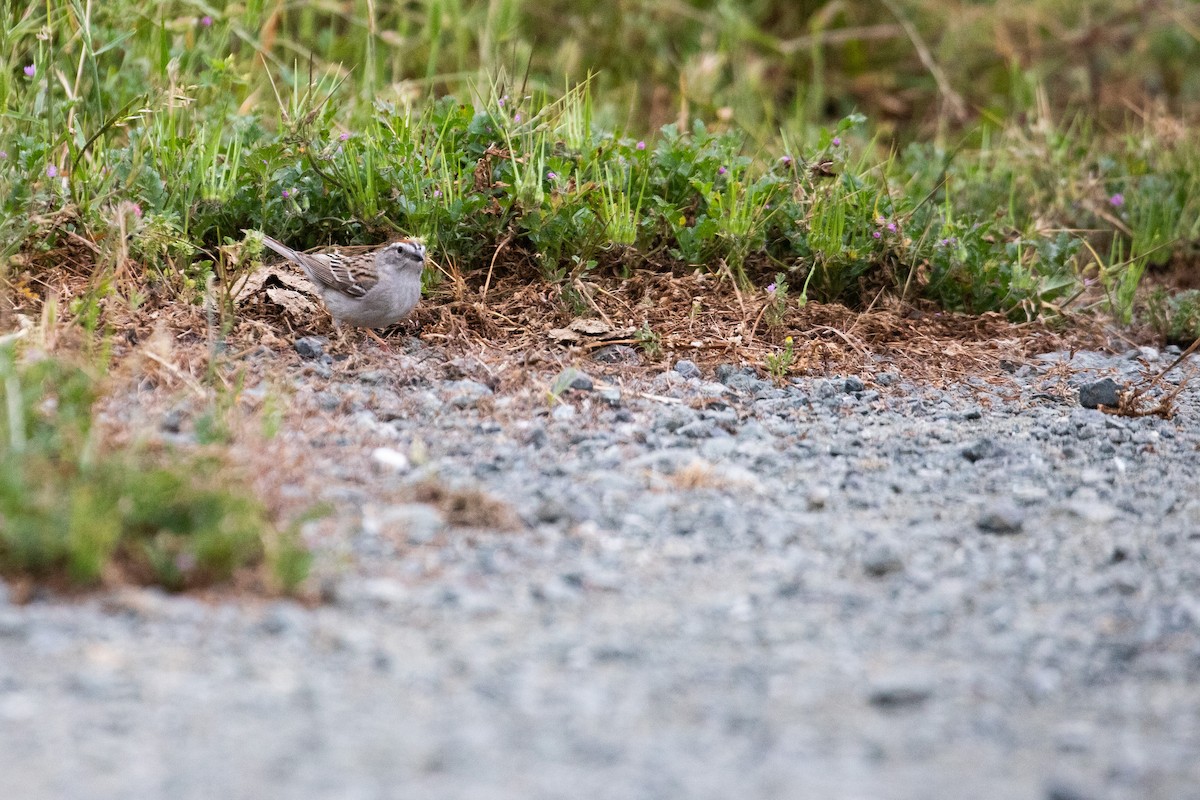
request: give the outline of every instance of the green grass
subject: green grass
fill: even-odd
[[[1100,32],[1091,65],[1122,86],[1155,75],[1169,100],[1194,109],[1200,87],[1193,28],[1154,21],[1135,36],[1154,56],[1139,65],[1120,52],[1100,23],[1124,24],[1138,3],[1089,4],[1090,18],[1051,0],[1031,0],[1002,10],[969,8],[968,25],[944,29],[924,2],[893,3],[880,19],[815,3],[632,3],[622,13],[502,0],[472,4],[442,0],[294,6],[272,3],[161,3],[50,1],[0,9],[0,205],[0,256],[16,276],[48,263],[73,234],[94,242],[96,272],[133,262],[140,286],[157,285],[195,299],[211,273],[230,278],[229,250],[249,228],[265,230],[300,247],[339,242],[375,242],[399,232],[427,237],[437,258],[468,270],[488,264],[501,241],[510,244],[500,270],[532,260],[551,281],[593,270],[725,269],[745,287],[785,273],[800,299],[864,304],[882,287],[967,312],[1000,311],[1022,320],[1057,311],[1089,269],[1102,280],[1117,317],[1129,321],[1145,268],[1195,246],[1200,233],[1200,144],[1155,128],[1166,116],[1113,126],[1108,106],[1088,116],[1049,112],[1048,90],[1080,106],[1096,93],[1061,85],[1052,67],[1075,52],[1070,46],[1022,71],[998,62],[997,43],[983,26],[1054,20],[1063,37],[1092,21]],[[936,135],[898,126],[888,97],[840,91],[871,74],[931,108],[945,91],[917,55],[900,21],[910,22],[956,92],[976,105],[973,122],[935,116]],[[832,34],[871,25],[880,43],[868,59],[859,42]],[[577,34],[554,47],[533,47],[552,26]],[[664,106],[688,124],[648,130]],[[1005,45],[1034,51],[1048,42],[1025,33]],[[1170,4],[1168,18],[1191,19],[1192,5]],[[970,80],[968,65],[993,80]],[[850,113],[857,104],[876,116]]]
[[[47,581],[63,579],[80,586],[96,585],[119,573],[123,580],[156,584],[175,591],[228,581],[240,570],[262,570],[265,585],[289,591],[297,587],[307,574],[309,556],[293,533],[274,531],[261,505],[226,475],[221,461],[196,457],[155,457],[152,453],[105,448],[93,425],[93,407],[99,388],[96,380],[85,370],[60,359],[45,358],[28,363],[18,362],[10,345],[0,349],[0,391],[4,401],[0,429],[0,575],[26,574]]]

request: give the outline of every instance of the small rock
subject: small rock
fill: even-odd
[[[875,376],[875,381],[878,386],[890,386],[896,383],[899,379],[898,374],[893,372],[881,372]]]
[[[6,610],[0,611],[0,639],[5,638],[21,639],[25,637],[29,630],[29,623],[27,619],[15,610]]]
[[[448,381],[443,388],[448,396],[450,405],[464,409],[477,407],[480,401],[493,394],[489,387],[476,381],[468,380]]]
[[[728,379],[734,374],[741,371],[737,366],[730,364],[718,364],[714,371],[715,380],[721,383],[727,383]]]
[[[1079,399],[1080,405],[1086,408],[1097,408],[1102,405],[1115,408],[1119,403],[1119,392],[1123,387],[1111,378],[1105,378],[1079,387]]]
[[[570,382],[569,388],[580,391],[592,391],[594,387],[594,382],[592,378],[585,373],[579,371]]]
[[[322,391],[315,394],[314,399],[320,409],[327,411],[333,411],[339,408],[342,402],[340,397],[335,393],[327,391]]]
[[[165,413],[160,423],[160,428],[163,432],[175,434],[180,433],[183,423],[186,418],[186,412],[180,408],[174,408]]]
[[[974,463],[986,459],[997,458],[1005,454],[1005,449],[996,444],[994,440],[987,438],[983,438],[963,448],[960,452],[963,457],[969,462]]]
[[[673,368],[675,372],[685,378],[701,378],[701,372],[697,365],[692,360],[682,359],[675,363]]]
[[[408,470],[411,465],[408,457],[403,453],[392,448],[384,447],[378,447],[373,450],[371,456],[372,460],[380,467],[385,470],[395,472],[404,472]]]
[[[599,363],[614,364],[641,364],[641,357],[635,349],[626,345],[609,345],[598,349],[592,354],[591,358]]]
[[[722,382],[731,389],[750,396],[773,387],[770,383],[762,380],[750,372],[738,371],[727,376]]]
[[[826,486],[817,486],[810,489],[807,495],[806,501],[808,510],[812,511],[825,509],[828,505],[832,495],[831,489]]]
[[[884,677],[875,681],[869,689],[868,698],[871,705],[881,709],[897,709],[916,706],[925,703],[933,694],[933,684],[926,678],[919,675],[906,675],[898,674]]]
[[[551,497],[544,500],[539,504],[535,512],[535,517],[538,522],[550,524],[571,520],[574,516],[567,504],[555,497]]]
[[[429,542],[445,529],[446,523],[440,511],[431,505],[420,503],[410,503],[390,506],[380,509],[364,509],[362,525],[364,533],[375,536],[402,532],[409,543],[415,545],[421,545]]]
[[[1008,535],[1018,533],[1022,530],[1025,516],[1024,512],[1018,507],[1006,502],[992,504],[975,523],[982,532],[1000,535]]]
[[[1085,792],[1079,787],[1073,785],[1059,780],[1055,780],[1046,787],[1045,794],[1046,800],[1092,800],[1093,795]]]
[[[844,383],[844,390],[848,393],[853,393],[860,392],[865,390],[865,384],[858,376],[849,376]]]
[[[313,336],[305,336],[295,340],[294,344],[294,348],[299,355],[304,359],[319,360],[325,355],[324,348],[329,342],[325,337]]]
[[[560,403],[556,405],[551,413],[553,419],[561,421],[569,420],[575,417],[576,413],[575,407],[568,403]]]
[[[867,545],[862,557],[862,566],[866,574],[875,577],[881,577],[887,574],[903,570],[904,565],[900,555],[893,543],[887,541],[877,540]]]
[[[1090,487],[1080,487],[1063,507],[1072,515],[1086,522],[1102,525],[1110,522],[1119,516],[1120,512],[1116,507],[1101,500],[1095,490]]]
[[[622,395],[620,389],[616,387],[604,387],[598,390],[597,394],[604,403],[613,408],[619,408],[622,403]]]
[[[258,625],[259,629],[271,635],[281,635],[291,632],[302,630],[307,621],[307,615],[303,608],[294,603],[284,602],[277,602],[268,607]]]
[[[706,439],[716,435],[717,429],[715,422],[709,419],[699,419],[682,426],[675,431],[678,435],[693,439]]]

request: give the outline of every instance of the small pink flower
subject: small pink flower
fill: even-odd
[[[896,223],[890,221],[886,226],[888,230],[892,232],[896,232],[897,228]]]
[[[287,189],[283,189],[282,191],[282,195],[283,199],[289,199],[291,195],[290,191]]]
[[[200,19],[200,24],[204,27],[211,27],[213,23],[213,19],[210,15],[206,15]]]
[[[58,170],[55,164],[51,164],[47,166],[46,173],[49,178],[54,178],[58,176]]]
[[[775,283],[772,283],[767,286],[765,291],[769,294],[773,294],[777,291],[777,287]]]
[[[339,141],[347,141],[350,137],[350,132],[342,132],[339,136]]]
[[[728,171],[726,167],[724,166],[720,166],[718,170],[718,175],[725,175]]]
[[[436,198],[441,198],[443,193],[440,189],[435,189],[433,192],[433,197]]]
[[[789,155],[785,155],[781,157],[780,161],[785,167],[792,165],[792,159]]]
[[[1123,193],[1115,193],[1108,199],[1111,205],[1116,208],[1122,207],[1125,203],[1125,199]]]
[[[874,231],[872,234],[873,238],[880,239],[882,234],[878,231]]]
[[[635,146],[637,150],[642,151],[646,150],[646,145],[645,141],[638,141]]]
[[[24,74],[28,77],[33,78],[36,74],[36,66],[33,64],[29,64],[23,68]]]
[[[522,116],[519,112],[514,115],[514,121],[519,124],[522,120]]]
[[[139,203],[134,203],[132,207],[133,212],[138,219],[142,218],[143,214],[143,210]]]
[[[8,154],[6,151],[0,150],[0,160],[5,160],[8,158]]]
[[[841,141],[840,137],[835,136],[832,140],[831,142],[834,147],[837,147],[841,145]]]
[[[559,175],[553,171],[549,171],[545,174],[547,179],[552,181],[557,179]]]

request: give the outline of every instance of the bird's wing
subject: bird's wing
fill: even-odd
[[[335,250],[331,253],[315,254],[300,253],[263,234],[264,244],[277,253],[301,266],[315,283],[353,297],[362,297],[377,283],[378,277],[375,268],[375,257],[373,253],[351,256],[347,256]]]

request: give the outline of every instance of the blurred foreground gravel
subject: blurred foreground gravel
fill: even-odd
[[[909,384],[891,372],[797,380],[784,389],[732,367],[703,371],[686,361],[653,378],[619,380],[620,369],[589,361],[552,406],[543,388],[505,393],[466,363],[448,371],[417,349],[399,355],[403,370],[352,374],[327,361],[295,359],[296,403],[336,422],[308,443],[326,464],[318,495],[336,503],[338,518],[319,530],[321,605],[243,598],[217,602],[133,589],[70,600],[41,595],[25,606],[0,600],[0,798],[349,799],[732,798],[995,798],[1187,800],[1200,794],[1200,388],[1187,387],[1174,420],[1117,418],[1080,406],[1076,388],[1110,375],[1122,386],[1173,357],[1146,349],[1121,356],[1049,354],[994,382],[967,378],[947,390]]]

